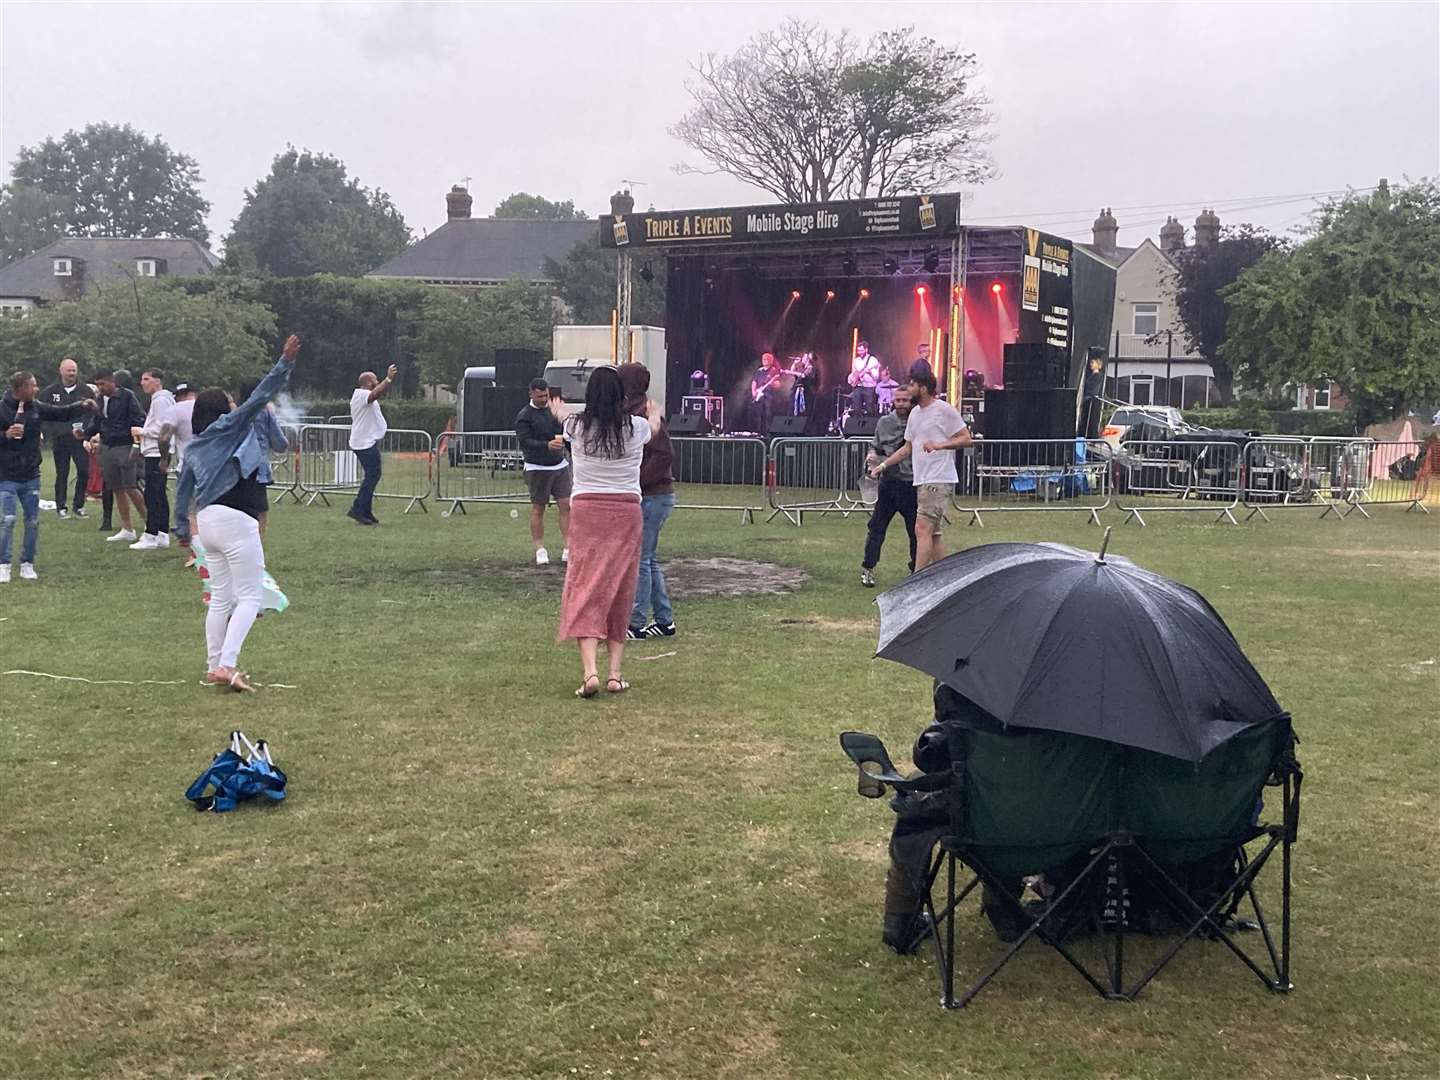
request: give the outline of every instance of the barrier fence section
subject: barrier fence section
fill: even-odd
[[[752,523],[755,513],[763,510],[766,506],[769,466],[769,451],[763,439],[748,437],[695,437],[675,436],[670,439],[674,456],[673,473],[676,483],[676,509],[717,510],[739,512],[741,523]]]
[[[523,467],[523,455],[515,431],[487,431],[483,432],[445,432],[437,439],[435,457],[435,497],[438,503],[446,506],[441,515],[448,517],[458,512],[464,515],[466,504],[497,503],[528,504],[530,500]]]
[[[970,515],[969,524],[983,526],[982,514],[999,512],[1078,511],[1086,514],[1091,523],[1100,525],[1100,513],[1110,505],[1111,478],[1110,449],[1102,440],[1071,439],[1041,440],[982,440],[956,454],[959,481],[952,504],[959,512]]]
[[[287,495],[299,503],[301,425],[282,423],[280,426],[288,444],[286,451],[271,454],[272,485],[269,490],[275,505],[279,505]]]
[[[1122,525],[1134,520],[1145,527],[1144,513],[1206,512],[1215,514],[1215,520],[1238,524],[1233,513],[1240,503],[1243,463],[1242,447],[1232,440],[1182,440],[1132,441],[1123,444],[1111,459],[1116,508],[1125,513]]]
[[[1432,479],[1436,473],[1436,463],[1430,459],[1429,443],[1414,440],[1375,442],[1371,446],[1364,477],[1365,485],[1347,513],[1357,511],[1368,517],[1363,504],[1407,504],[1406,512],[1417,510],[1426,514],[1430,512],[1424,501],[1431,497]]]
[[[349,446],[350,426],[328,425],[304,425],[299,432],[299,489],[307,506],[318,500],[329,506],[328,494],[353,494],[358,491],[363,474],[357,458]],[[432,493],[434,460],[431,436],[425,431],[393,429],[387,432],[380,446],[382,459],[381,478],[374,492],[375,498],[406,500],[404,514],[417,507],[428,513],[426,501]]]
[[[838,513],[845,515],[867,509],[859,497],[859,483],[869,443],[868,439],[777,438],[770,444],[768,498],[771,513],[766,521],[782,515],[796,525],[802,525],[805,513]]]
[[[1285,508],[1321,508],[1321,518],[1334,511],[1339,516],[1338,506],[1354,503],[1358,496],[1368,454],[1369,440],[1355,439],[1261,436],[1246,445],[1242,500],[1248,511],[1245,521],[1257,516],[1268,522],[1267,511]]]

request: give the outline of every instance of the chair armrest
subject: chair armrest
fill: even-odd
[[[887,784],[899,791],[936,790],[948,784],[948,776],[921,773],[914,777],[907,777],[900,773],[893,764],[883,743],[877,736],[866,733],[847,731],[840,734],[841,748],[855,764],[858,770],[857,791],[864,798],[881,798]]]

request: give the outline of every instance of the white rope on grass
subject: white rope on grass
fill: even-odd
[[[99,686],[112,685],[141,686],[146,685],[188,685],[188,680],[123,680],[99,679],[18,669],[1,672],[4,676],[29,676],[61,681],[76,682]],[[256,682],[253,686],[274,689],[298,689],[298,686],[287,684],[264,684]],[[201,680],[198,685],[211,685]]]

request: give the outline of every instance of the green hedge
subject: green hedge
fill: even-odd
[[[447,405],[417,400],[387,399],[382,402],[382,408],[390,428],[400,430],[423,430],[434,436],[442,432],[456,415],[456,407],[452,404]],[[302,407],[305,415],[326,418],[333,416],[349,416],[349,400],[307,400],[302,391],[296,398],[297,405]]]
[[[1186,420],[1198,426],[1223,429],[1257,429],[1268,434],[1314,436],[1345,436],[1355,434],[1354,416],[1347,412],[1318,412],[1264,409],[1256,402],[1254,406],[1241,405],[1235,407],[1204,409],[1187,409],[1182,412]]]

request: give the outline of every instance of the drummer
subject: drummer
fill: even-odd
[[[879,370],[879,377],[875,388],[880,414],[891,412],[895,405],[895,397],[899,385],[890,372],[888,367],[882,364]]]

